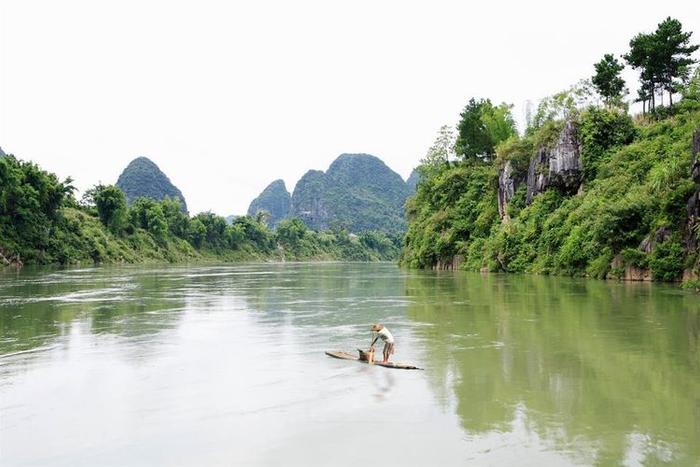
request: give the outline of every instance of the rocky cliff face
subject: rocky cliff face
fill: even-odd
[[[327,202],[326,198],[327,184],[326,176],[323,171],[315,170],[309,170],[297,183],[292,195],[290,211],[292,217],[299,217],[310,227],[314,229],[320,229],[327,228],[330,217],[329,213],[326,207]]]
[[[420,176],[419,172],[415,169],[413,169],[410,175],[406,181],[406,183],[411,193],[415,192],[417,186],[420,180]]]
[[[499,214],[502,220],[507,221],[509,220],[507,211],[508,209],[508,202],[512,199],[517,188],[517,182],[514,177],[511,161],[507,161],[503,167],[499,170],[498,181],[499,188],[498,189],[498,206]]]
[[[167,176],[160,170],[158,166],[146,157],[137,157],[127,166],[119,177],[116,185],[124,192],[129,203],[140,197],[149,197],[158,200],[168,197],[178,199],[184,212],[188,211],[184,196],[179,189],[173,185]]]
[[[345,226],[352,232],[359,232],[365,230],[382,230],[390,232],[401,232],[406,228],[403,205],[407,197],[413,192],[398,174],[385,165],[379,158],[366,154],[342,154],[332,163],[327,172],[312,170],[306,173],[296,185],[292,197],[290,215],[301,218],[310,227],[316,229],[324,229],[337,225]]]
[[[693,250],[698,247],[698,234],[697,230],[700,223],[700,127],[694,133],[692,149],[693,155],[693,160],[691,168],[691,176],[696,185],[696,190],[689,200],[687,205],[688,219],[688,225],[686,237],[686,242],[688,249]]]
[[[556,187],[565,192],[573,193],[580,188],[582,172],[582,163],[580,151],[580,146],[575,125],[571,122],[566,122],[559,136],[557,143],[552,148],[541,147],[533,157],[530,162],[527,179],[527,204],[531,203],[535,196],[550,187]]]
[[[276,226],[280,221],[288,216],[291,205],[291,195],[287,190],[284,181],[280,179],[272,182],[262,191],[260,195],[251,202],[247,214],[254,217],[260,211],[266,211],[270,214],[270,218],[268,222],[271,227]]]

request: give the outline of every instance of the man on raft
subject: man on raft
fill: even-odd
[[[394,354],[395,348],[395,343],[393,335],[389,331],[384,325],[380,324],[373,324],[371,328],[372,331],[378,333],[374,339],[369,349],[373,349],[375,344],[380,337],[384,342],[383,355],[383,359],[382,363],[388,363],[390,355]]]

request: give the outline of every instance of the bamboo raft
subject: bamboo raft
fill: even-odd
[[[401,369],[410,370],[421,370],[423,369],[412,365],[402,363],[390,362],[383,363],[383,362],[367,360],[355,355],[348,352],[342,351],[326,351],[325,354],[331,357],[339,359],[350,360],[357,361],[363,363],[380,366],[387,368]]]

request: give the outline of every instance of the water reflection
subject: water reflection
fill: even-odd
[[[700,458],[700,390],[698,340],[700,316],[697,298],[665,287],[642,284],[622,284],[532,276],[511,276],[430,273],[409,275],[406,282],[406,295],[414,299],[406,312],[412,320],[431,325],[418,328],[415,332],[423,336],[432,365],[428,368],[435,393],[444,400],[447,386],[456,396],[456,411],[466,432],[473,434],[511,431],[516,421],[536,433],[558,451],[576,453],[583,462],[618,466],[634,458],[653,463],[670,461],[692,465]]]
[[[403,465],[521,464],[524,459],[535,465],[591,464],[612,465],[659,464],[696,465],[700,456],[700,300],[672,287],[541,277],[403,271],[390,264],[248,264],[236,265],[94,268],[44,272],[27,270],[0,277],[0,446],[5,457],[18,464],[98,465],[111,458],[117,464],[203,465],[326,465],[331,458],[341,465],[358,465],[372,460],[392,442],[392,459]],[[350,350],[370,344],[369,324],[380,321],[388,325],[398,340],[396,359],[425,366],[425,372],[400,372],[326,358],[322,351],[335,348]]]

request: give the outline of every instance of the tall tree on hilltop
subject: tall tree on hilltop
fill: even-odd
[[[647,98],[649,102],[649,109],[653,110],[656,106],[655,98],[658,91],[665,91],[669,93],[669,104],[673,106],[673,93],[678,92],[681,84],[686,82],[689,76],[691,65],[696,62],[691,56],[700,46],[690,44],[690,38],[693,32],[683,32],[681,23],[677,20],[669,17],[658,25],[656,31],[650,34],[642,33],[636,35],[630,42],[630,50],[623,58],[635,69],[640,70],[640,78],[642,89],[640,100]]]
[[[658,51],[654,43],[655,39],[654,34],[638,33],[630,42],[630,51],[624,57],[628,64],[634,69],[640,70],[640,79],[642,91],[639,94],[640,99],[646,99],[643,103],[648,102],[648,109],[652,111],[655,107],[655,96],[658,84],[659,69]]]
[[[425,157],[421,161],[421,171],[426,172],[431,172],[441,167],[449,164],[450,160],[455,158],[455,137],[453,129],[448,125],[443,125],[439,130],[436,139],[428,150]]]
[[[611,54],[606,54],[599,62],[594,65],[595,69],[595,73],[591,81],[608,106],[614,102],[619,101],[620,98],[627,93],[624,79],[619,75],[625,67]]]
[[[682,25],[678,20],[669,17],[660,24],[655,33],[656,43],[659,53],[660,82],[664,90],[668,91],[670,105],[673,106],[673,93],[679,91],[681,84],[687,82],[690,71],[690,66],[696,62],[691,56],[700,46],[690,44],[690,38],[693,32],[683,32]]]
[[[462,112],[460,121],[457,128],[458,134],[455,144],[455,152],[466,160],[473,159],[489,160],[495,153],[495,148],[498,143],[507,139],[516,133],[515,123],[511,113],[512,106],[505,104],[494,106],[489,99],[477,99],[472,98]]]

